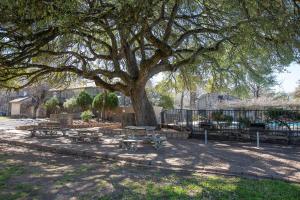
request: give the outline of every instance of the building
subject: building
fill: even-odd
[[[1,90],[0,93],[0,116],[5,116],[10,115],[10,106],[9,102],[15,99],[21,98],[26,96],[27,93],[26,90],[20,91],[9,91]]]
[[[213,109],[219,109],[221,105],[231,102],[234,102],[239,101],[239,98],[227,94],[213,93],[208,93],[200,96],[196,99],[196,103],[197,109],[201,110],[202,109],[208,109],[206,110]]]
[[[49,90],[47,96],[47,98],[51,98],[51,97],[55,96],[61,101],[59,102],[64,102],[68,99],[78,96],[82,91],[86,91],[88,93],[92,96],[95,96],[100,93],[103,92],[103,89],[98,87],[97,88],[93,81],[89,83],[73,85],[72,85],[68,87],[54,88]]]

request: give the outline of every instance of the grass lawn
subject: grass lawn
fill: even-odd
[[[9,118],[5,116],[0,116],[0,120],[5,120]]]
[[[193,174],[179,173],[175,173],[171,171],[125,165],[115,163],[96,160],[91,160],[34,151],[19,147],[15,148],[11,146],[0,145],[0,200],[21,199],[69,199],[71,198],[83,200],[94,199],[156,199],[207,199],[252,199],[271,199],[286,200],[299,199],[300,195],[300,185],[297,184],[271,180],[257,180],[241,178],[236,178],[220,176],[204,176]]]

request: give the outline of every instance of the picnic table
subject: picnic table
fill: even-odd
[[[101,141],[101,138],[102,134],[100,133],[95,132],[95,130],[89,129],[78,129],[76,130],[75,131],[76,135],[69,135],[69,138],[74,142],[78,143],[80,142],[84,142],[93,143]]]
[[[161,148],[163,144],[166,140],[166,137],[158,135],[149,135],[145,136],[142,136],[138,137],[132,136],[126,138],[126,136],[120,137],[119,140],[119,147],[131,151],[136,151],[137,149],[138,144],[151,144],[157,150]]]
[[[57,122],[51,121],[49,122],[42,122],[40,123],[36,126],[30,129],[29,130],[31,134],[31,137],[40,136],[58,136],[58,132],[62,132],[62,133],[64,137],[69,129],[67,128],[60,127],[60,124]]]
[[[140,132],[142,132],[146,134],[150,133],[154,133],[154,130],[157,128],[154,126],[127,126],[123,129],[125,129],[125,134],[135,135]]]

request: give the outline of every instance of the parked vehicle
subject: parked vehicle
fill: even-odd
[[[0,116],[7,116],[7,113],[3,111],[0,111]]]

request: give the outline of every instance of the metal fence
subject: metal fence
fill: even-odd
[[[259,110],[186,110],[176,109],[163,111],[161,114],[161,119],[162,125],[171,128],[183,130],[190,130],[192,136],[201,135],[206,129],[206,131],[222,133],[243,133],[248,134],[258,131],[262,133],[292,137],[295,136],[300,137],[300,110],[294,110],[280,109]]]

